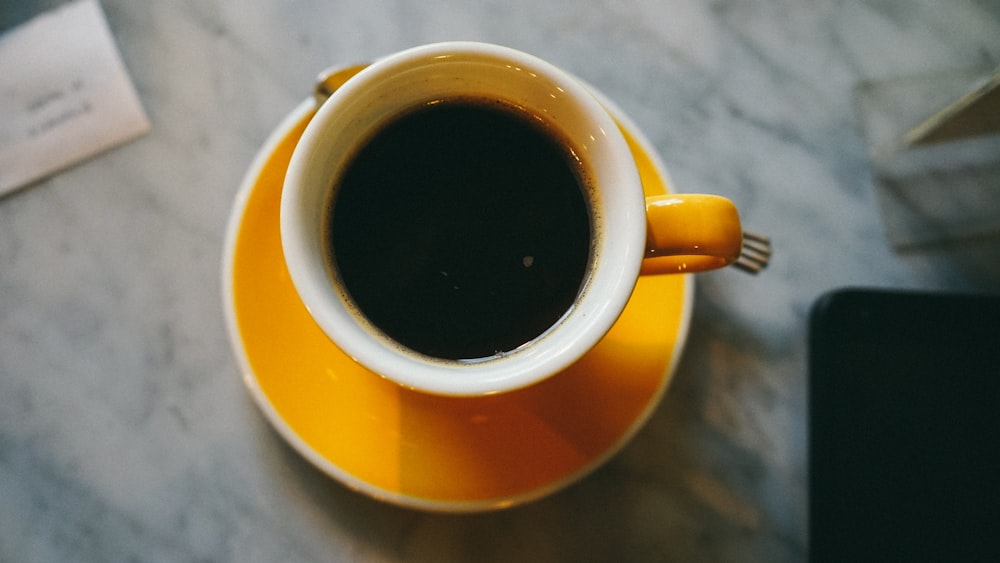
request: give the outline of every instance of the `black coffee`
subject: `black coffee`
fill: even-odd
[[[329,218],[329,247],[335,269],[359,311],[388,336],[407,347],[428,356],[447,359],[484,358],[514,349],[545,332],[567,312],[581,288],[590,255],[591,226],[585,184],[580,166],[565,147],[531,119],[502,103],[462,100],[434,103],[394,120],[378,132],[356,153],[336,189]]]

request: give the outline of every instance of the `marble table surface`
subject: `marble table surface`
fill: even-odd
[[[103,1],[110,27],[152,122],[151,134],[0,200],[0,561],[801,561],[807,557],[807,322],[810,306],[823,292],[846,285],[971,292],[1000,290],[997,242],[988,240],[900,253],[887,242],[852,92],[860,81],[1000,63],[1000,5],[994,0],[712,0],[550,0],[286,2],[276,0],[147,2]],[[680,191],[709,191],[730,197],[741,207],[746,226],[772,236],[776,252],[771,268],[756,278],[731,269],[700,275],[689,342],[673,384],[645,427],[616,457],[577,484],[534,503],[478,516],[432,514],[386,505],[348,490],[313,468],[274,433],[245,390],[226,332],[220,288],[220,261],[227,218],[242,176],[266,136],[306,95],[318,70],[332,64],[367,60],[416,44],[466,38],[504,44],[544,57],[596,85],[637,121],[660,152]]]

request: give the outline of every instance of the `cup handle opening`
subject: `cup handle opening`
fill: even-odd
[[[734,262],[740,255],[742,248],[742,227],[737,209],[729,199],[720,196],[697,194],[669,194],[646,198],[647,235],[645,256],[640,273],[646,275],[700,272],[724,267]]]

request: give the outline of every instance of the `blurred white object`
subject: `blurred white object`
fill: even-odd
[[[973,69],[937,73],[861,84],[857,89],[856,97],[889,239],[897,249],[1000,235],[1000,71],[993,69]]]
[[[100,6],[96,0],[78,0],[41,14],[0,36],[0,196],[143,134],[150,130],[150,124],[118,51]]]

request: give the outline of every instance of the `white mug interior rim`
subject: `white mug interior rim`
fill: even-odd
[[[644,198],[634,159],[615,121],[584,86],[561,70],[533,56],[501,46],[467,42],[449,42],[413,48],[379,60],[352,77],[321,106],[305,130],[291,157],[283,188],[280,212],[280,229],[285,261],[297,292],[318,325],[344,351],[367,368],[406,387],[437,394],[463,396],[511,391],[545,379],[576,361],[603,337],[624,309],[636,281],[644,250],[646,230]],[[551,329],[525,346],[488,361],[470,362],[432,359],[410,351],[382,335],[355,312],[349,299],[333,285],[322,243],[325,217],[333,182],[357,144],[386,119],[431,100],[469,94],[501,97],[547,120],[576,142],[575,149],[598,188],[593,199],[597,227],[595,261],[575,306]]]

